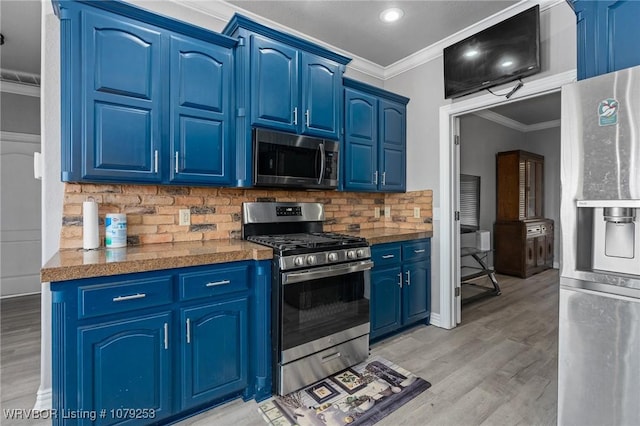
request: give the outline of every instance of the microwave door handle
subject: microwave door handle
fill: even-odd
[[[324,147],[324,143],[320,143],[319,148],[321,155],[321,168],[318,180],[318,184],[322,184],[322,182],[324,179],[325,170],[326,164],[326,156]]]

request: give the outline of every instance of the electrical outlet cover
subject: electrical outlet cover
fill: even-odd
[[[386,217],[390,217],[391,215],[391,208],[390,206],[386,206],[385,209],[385,215]]]
[[[380,207],[375,207],[374,210],[374,217],[376,218],[380,218]]]
[[[414,218],[420,218],[420,207],[414,207]]]
[[[188,209],[180,209],[179,212],[179,225],[182,226],[186,226],[190,225],[190,210]]]

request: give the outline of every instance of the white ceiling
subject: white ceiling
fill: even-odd
[[[5,44],[0,47],[0,68],[29,74],[40,74],[41,3],[39,0],[0,0],[0,32],[5,36]]]
[[[227,0],[231,4],[318,39],[383,67],[388,66],[499,12],[519,2],[518,1],[494,0],[466,0],[448,1],[424,0],[420,1],[360,0],[335,1],[331,0],[264,1],[246,0]],[[386,24],[379,19],[380,12],[390,7],[400,7],[404,12],[404,17],[396,23]]]

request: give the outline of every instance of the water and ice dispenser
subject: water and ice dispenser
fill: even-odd
[[[640,275],[640,227],[637,221],[637,209],[625,207],[600,207],[594,208],[593,217],[593,270],[613,271],[625,274]]]

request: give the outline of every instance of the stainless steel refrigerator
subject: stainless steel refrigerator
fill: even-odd
[[[640,66],[585,80],[563,87],[562,91],[561,206],[561,260],[559,321],[558,425],[640,425]]]

